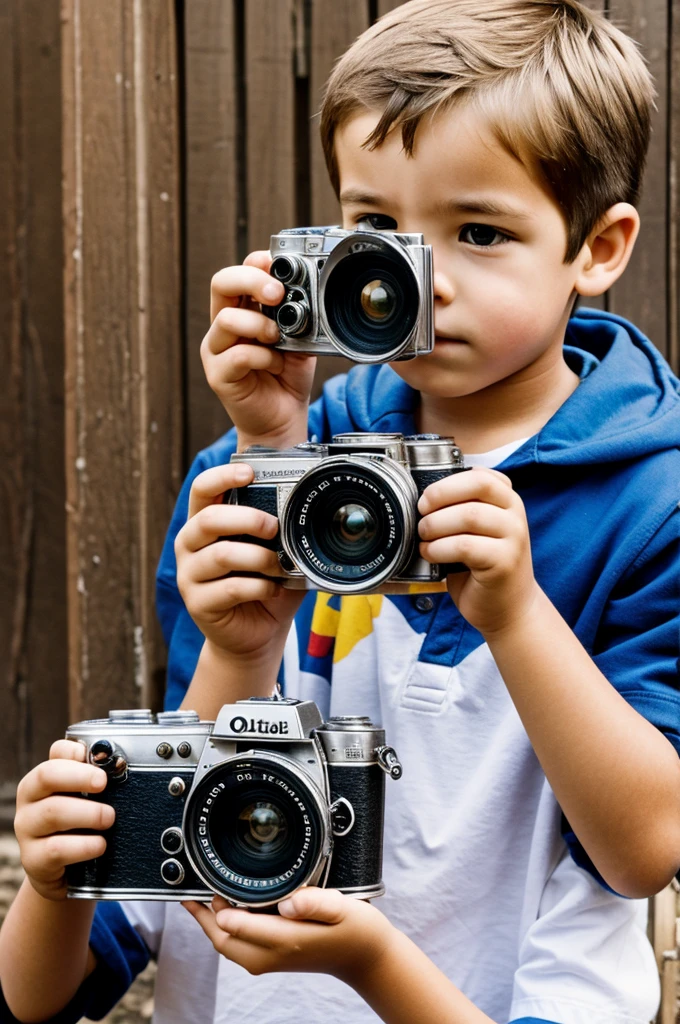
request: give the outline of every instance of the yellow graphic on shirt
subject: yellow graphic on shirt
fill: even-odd
[[[349,654],[357,643],[373,631],[373,619],[378,617],[382,607],[383,595],[365,595],[340,596],[319,592],[316,597],[307,652],[314,657],[324,657],[329,654],[334,641],[333,662],[336,663]]]
[[[349,654],[358,642],[373,632],[373,620],[380,615],[384,595],[357,595],[343,596],[319,592],[316,597],[307,649],[309,655],[319,658],[327,657],[333,648],[333,662],[337,663]],[[411,595],[430,593],[435,594],[446,590],[446,580],[439,583],[422,583],[404,584],[399,588],[401,593]]]

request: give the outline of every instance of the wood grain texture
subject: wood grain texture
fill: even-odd
[[[405,1],[403,0],[378,0],[377,7],[378,18],[379,17],[399,6]]]
[[[186,267],[186,337],[187,447],[190,456],[210,443],[230,426],[226,413],[207,383],[200,358],[200,344],[209,326],[210,280],[217,270],[241,261],[238,246],[239,221],[244,228],[246,223],[245,195],[241,194],[239,172],[240,132],[237,90],[239,67],[237,25],[234,0],[193,0],[185,6],[185,71],[186,223],[185,249]]]
[[[247,204],[248,214],[247,239],[248,251],[269,248],[269,236],[283,228],[296,226],[295,81],[295,40],[293,26],[294,6],[292,0],[247,0],[245,7],[245,69],[247,146],[246,157]]]
[[[68,515],[69,662],[71,717],[104,715],[113,704],[123,707],[149,703],[160,685],[164,657],[153,618],[153,573],[179,479],[179,441],[180,389],[177,116],[173,5],[167,0],[121,0],[104,5],[68,0],[64,3],[63,78],[66,317],[66,448]]]
[[[667,0],[610,0],[609,11],[611,20],[635,39],[641,46],[655,80],[658,93],[657,108],[652,118],[653,132],[639,210],[642,224],[640,233],[630,264],[622,277],[610,291],[610,309],[634,322],[654,343],[665,356],[669,353],[668,324],[668,228],[669,218],[668,195],[668,76],[669,24]]]
[[[339,205],[329,181],[320,140],[318,112],[326,82],[335,61],[369,25],[368,0],[346,0],[341,5],[334,0],[312,0],[311,13],[310,80],[310,119],[311,211],[313,224],[328,224],[339,223],[340,215]]]
[[[27,0],[5,0],[0,6],[0,187],[2,194],[0,225],[0,357],[5,382],[0,423],[0,458],[3,468],[0,538],[0,647],[2,720],[0,724],[0,777],[6,785],[47,755],[50,743],[60,735],[66,723],[67,655],[66,641],[64,472],[63,465],[63,385],[60,180],[59,4]]]

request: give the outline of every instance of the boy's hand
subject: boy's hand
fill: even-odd
[[[268,251],[258,251],[247,256],[243,265],[228,267],[216,273],[211,282],[211,326],[202,342],[201,355],[206,377],[237,429],[241,448],[253,443],[266,442],[284,447],[307,439],[307,410],[316,362],[315,356],[280,351],[273,347],[280,337],[278,326],[257,308],[257,303],[276,305],[284,296],[284,285],[268,274],[271,258]]]
[[[451,475],[427,487],[417,504],[422,517],[419,526],[421,555],[431,563],[463,562],[470,572],[452,573],[447,578],[448,591],[464,618],[487,638],[504,630],[526,614],[540,592],[533,573],[529,533],[524,506],[507,476],[493,469],[475,467],[472,471]]]
[[[104,830],[110,828],[115,818],[115,812],[110,805],[84,799],[73,794],[101,792],[106,787],[107,777],[103,770],[85,762],[84,744],[63,739],[55,742],[50,749],[49,760],[38,765],[21,780],[17,790],[17,809],[14,825],[20,848],[21,861],[32,887],[43,897],[50,900],[66,899],[65,866],[101,856],[106,848],[106,841],[103,835],[71,834],[75,830]]]
[[[217,951],[255,975],[281,971],[325,973],[333,975],[351,985],[359,983],[363,974],[371,970],[386,951],[396,930],[380,912],[369,904],[346,896],[337,891],[310,887],[301,889],[278,905],[279,915],[255,914],[230,907],[219,895],[214,898],[212,908],[198,903],[183,904],[199,923]]]
[[[237,657],[261,652],[270,641],[284,639],[305,592],[287,590],[275,579],[283,574],[276,553],[258,544],[226,539],[233,536],[242,535],[271,540],[278,529],[278,519],[264,511],[243,506],[223,504],[223,494],[232,488],[246,485],[254,478],[251,467],[241,464],[228,464],[204,471],[194,481],[190,492],[188,521],[176,536],[177,583],[190,615],[205,637],[219,649]],[[259,578],[256,573],[275,578]]]

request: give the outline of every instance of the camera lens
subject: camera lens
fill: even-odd
[[[188,854],[197,872],[211,888],[236,901],[251,904],[276,902],[295,890],[313,875],[323,848],[326,829],[320,802],[304,780],[280,758],[269,757],[265,753],[226,761],[207,773],[192,791],[188,801],[184,826]]]
[[[391,250],[350,251],[345,255],[340,254],[337,262],[329,261],[323,292],[323,309],[328,327],[334,342],[340,350],[353,358],[368,362],[396,358],[407,345],[418,320],[420,305],[420,297],[416,276],[407,258]]]
[[[412,508],[416,505],[410,478],[395,479],[399,472],[394,466],[372,461],[347,460],[340,457],[327,460],[304,476],[290,493],[282,519],[284,547],[303,573],[320,589],[329,588],[337,592],[370,590],[399,571],[412,550],[414,527]]]

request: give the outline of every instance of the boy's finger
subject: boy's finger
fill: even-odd
[[[430,563],[436,564],[461,563],[474,573],[482,573],[492,570],[496,573],[502,573],[512,567],[508,557],[509,547],[502,539],[470,534],[458,534],[452,537],[448,537],[430,542],[420,542],[419,549],[421,556]]]
[[[98,832],[104,831],[112,826],[115,819],[114,809],[108,804],[79,798],[60,795],[54,795],[37,802],[28,804],[19,815],[17,825],[22,833],[37,838],[73,830],[91,829]]]
[[[188,515],[190,520],[202,509],[214,504],[220,503],[224,493],[234,488],[244,486],[252,481],[254,474],[252,468],[246,463],[228,463],[219,466],[213,467],[202,472],[193,481],[190,493]]]
[[[51,745],[49,753],[49,759],[64,759],[84,762],[86,755],[86,747],[82,742],[63,739],[59,739]]]
[[[276,349],[256,344],[239,344],[234,346],[215,360],[210,370],[209,382],[213,390],[219,391],[220,385],[236,384],[243,380],[252,372],[266,371],[275,377],[283,373],[285,366],[284,356],[282,352]]]
[[[278,906],[279,914],[285,918],[294,919],[302,919],[330,924],[340,923],[345,918],[345,896],[337,890],[314,887],[305,887],[300,889],[289,898],[281,902]]]
[[[217,912],[214,916],[215,923],[223,933],[225,932],[234,939],[264,949],[272,949],[285,943],[287,935],[291,935],[291,930],[295,925],[274,915],[266,914],[252,914],[246,910],[229,907]]]
[[[192,597],[189,610],[193,617],[197,617],[203,620],[214,620],[237,606],[254,602],[263,602],[272,600],[278,596],[283,588],[274,580],[256,577],[233,576],[226,579],[213,581],[201,584],[197,594]]]
[[[476,468],[472,471],[453,474],[431,484],[426,488],[418,502],[418,510],[423,516],[443,507],[466,501],[483,501],[506,509],[512,507],[516,499],[510,480],[501,473],[480,468]]]
[[[27,843],[27,848],[22,848],[22,863],[27,873],[38,880],[45,881],[57,878],[65,866],[93,859],[102,856],[106,848],[106,839],[101,835],[56,834]]]
[[[102,769],[88,764],[62,759],[55,759],[41,764],[31,771],[19,784],[18,793],[21,803],[37,801],[57,793],[101,792],[107,784],[107,775]]]
[[[508,516],[507,511],[487,502],[472,501],[444,507],[423,517],[418,526],[419,535],[422,540],[431,541],[464,533],[500,538],[507,536],[515,520]]]
[[[272,262],[272,258],[270,252],[267,250],[257,250],[248,254],[243,261],[244,265],[255,266],[268,272]]]
[[[266,576],[283,577],[283,571],[276,553],[260,545],[233,541],[217,541],[194,554],[190,565],[183,574],[183,582],[203,583],[221,579],[230,574],[258,573]]]
[[[201,354],[205,361],[206,355],[219,355],[232,348],[239,348],[243,340],[257,342],[269,347],[280,340],[280,332],[277,323],[259,311],[236,307],[224,307],[215,317],[203,340],[201,347]]]
[[[264,541],[271,540],[276,536],[279,521],[270,513],[245,505],[230,505],[211,503],[190,518],[182,529],[179,546],[190,552],[196,552],[223,538],[245,535]]]
[[[222,307],[238,305],[242,296],[251,297],[262,304],[274,304],[280,302],[284,294],[284,286],[259,267],[245,264],[222,269],[213,276],[211,283],[211,322]]]

